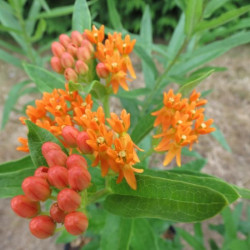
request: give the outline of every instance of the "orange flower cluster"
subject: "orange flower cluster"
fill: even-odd
[[[102,176],[106,176],[110,169],[119,175],[117,183],[121,182],[124,177],[131,188],[136,189],[136,181],[134,172],[140,173],[144,170],[135,168],[132,166],[140,161],[134,149],[139,149],[134,143],[127,132],[130,126],[130,115],[124,109],[121,113],[120,119],[116,114],[111,113],[111,118],[106,119],[102,107],[99,107],[96,112],[91,110],[93,102],[89,94],[84,100],[77,91],[71,92],[68,89],[68,85],[66,85],[66,90],[56,89],[51,93],[44,93],[42,100],[36,100],[36,107],[28,106],[26,113],[28,117],[20,118],[24,125],[27,118],[40,127],[46,129],[56,136],[66,147],[70,148],[71,153],[75,147],[79,151],[85,154],[92,154],[94,158],[92,166],[96,166],[100,164]],[[26,138],[18,138],[23,145],[16,149],[28,152],[29,150]],[[105,124],[105,120],[110,125]]]
[[[61,42],[54,42],[51,47],[54,55],[51,60],[51,65],[54,71],[58,73],[64,73],[66,80],[76,82],[84,82],[89,83],[94,80],[96,73],[101,78],[105,79],[107,87],[112,86],[113,92],[117,93],[120,85],[123,89],[128,90],[127,81],[132,80],[126,76],[128,71],[133,79],[137,78],[135,74],[129,55],[132,51],[136,41],[134,40],[130,41],[130,36],[126,35],[123,41],[121,33],[108,34],[108,38],[102,43],[105,37],[104,32],[104,26],[102,25],[99,30],[94,25],[92,30],[85,30],[83,34],[77,31],[73,31],[70,37],[64,34],[60,35],[59,40]],[[95,73],[93,67],[94,63],[94,60],[97,60],[96,72]]]
[[[210,119],[204,122],[204,108],[201,108],[201,106],[205,105],[207,101],[199,98],[201,94],[194,90],[188,99],[186,98],[182,98],[182,95],[179,93],[175,95],[172,89],[168,93],[164,92],[164,107],[159,110],[152,113],[152,115],[156,117],[154,124],[155,127],[160,126],[161,128],[161,133],[153,137],[156,138],[162,138],[159,144],[155,149],[157,151],[168,151],[165,158],[163,162],[164,166],[169,164],[175,156],[176,158],[176,162],[178,166],[181,166],[181,153],[182,147],[189,145],[191,151],[193,142],[198,142],[199,135],[206,134],[213,132],[216,128],[210,127],[213,123],[213,119]]]
[[[70,92],[67,83],[65,86],[66,90],[60,89],[56,89],[51,93],[43,93],[43,98],[35,102],[36,106],[34,107],[29,105],[26,110],[27,117],[20,117],[21,122],[25,125],[25,120],[28,119],[34,123],[38,126],[45,129],[49,131],[54,135],[58,137],[62,134],[62,130],[65,125],[74,126],[75,123],[72,117],[72,112],[74,115],[76,109],[84,114],[86,108],[92,108],[93,102],[90,95],[86,96],[85,101],[77,91]],[[18,139],[22,146],[17,147],[17,150],[27,152],[29,152],[27,138],[20,137]]]

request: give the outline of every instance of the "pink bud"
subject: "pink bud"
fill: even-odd
[[[64,69],[63,68],[61,63],[60,58],[56,57],[52,57],[51,60],[51,66],[54,71],[58,73],[62,73]]]
[[[50,215],[55,222],[59,223],[63,223],[66,215],[66,213],[58,207],[58,203],[55,203],[51,206],[50,211]]]
[[[74,44],[73,43],[69,43],[71,44],[68,44],[67,48],[67,52],[71,54],[71,55],[75,57],[77,52],[78,47]]]
[[[79,132],[75,127],[71,126],[65,126],[62,130],[62,135],[66,144],[71,147],[77,147],[76,139],[78,134],[79,134]]]
[[[47,182],[44,178],[40,177],[31,176],[26,178],[25,178],[22,184],[22,188],[27,198],[34,201],[44,201],[49,198],[50,194],[51,194],[51,190],[48,183]]]
[[[82,153],[89,154],[93,153],[93,151],[91,147],[86,143],[86,140],[89,140],[89,134],[88,136],[87,132],[83,131],[84,132],[80,132],[77,137],[77,144],[79,149],[80,149]]]
[[[29,225],[30,231],[34,236],[40,239],[44,239],[49,237],[53,235],[55,231],[56,227],[56,225],[52,219],[51,217],[45,215],[42,215],[35,217],[31,220]]]
[[[79,235],[86,231],[86,230],[88,227],[88,219],[85,214],[84,214],[81,212],[72,212],[65,216],[65,218],[64,225],[66,229],[70,234],[75,235]]]
[[[81,197],[78,193],[71,189],[67,188],[59,192],[57,198],[59,208],[63,210],[63,211],[70,212],[77,210],[80,206],[81,201]]]
[[[87,50],[91,51],[89,52],[92,53],[94,52],[94,48],[90,41],[86,39],[84,39],[81,44],[81,47],[85,47],[89,49]]]
[[[66,52],[64,52],[61,56],[61,63],[64,68],[72,68],[74,66],[75,62],[75,61],[73,57],[70,53]]]
[[[96,68],[96,72],[99,77],[100,78],[104,78],[104,79],[108,77],[109,75],[109,71],[105,65],[105,64],[100,62],[100,63],[97,64]]]
[[[39,202],[32,201],[28,199],[25,195],[19,195],[12,198],[11,203],[11,207],[14,212],[21,217],[26,218],[31,218],[37,215],[40,211],[40,206]]]
[[[83,156],[77,154],[73,154],[71,155],[67,158],[66,165],[68,169],[70,169],[74,167],[81,167],[87,169],[87,162]]]
[[[46,181],[48,177],[48,172],[49,168],[44,166],[40,166],[42,167],[37,168],[34,174],[34,176],[39,177],[41,177],[45,179]]]
[[[83,38],[80,32],[76,31],[72,31],[71,35],[72,41],[72,42],[78,46],[80,46],[82,41],[83,41]]]
[[[78,76],[76,72],[76,71],[71,68],[67,68],[64,73],[64,76],[67,81],[70,81],[77,82],[78,78]]]
[[[44,155],[45,160],[46,158],[47,163],[49,166],[50,167],[57,166],[55,165],[64,166],[66,165],[67,156],[64,152],[60,150],[61,151],[57,150],[53,150],[49,151],[46,155]]]
[[[65,47],[67,47],[67,46],[71,41],[71,40],[68,35],[64,34],[62,34],[59,36],[59,40],[61,44]]]
[[[75,65],[75,69],[78,74],[85,75],[88,71],[89,69],[87,64],[80,60],[78,60]]]
[[[77,58],[83,61],[89,61],[87,60],[91,59],[92,55],[91,51],[86,47],[80,47],[79,49],[78,47],[77,54]]]
[[[89,185],[91,181],[91,176],[87,169],[79,166],[80,167],[75,166],[77,167],[70,168],[68,172],[68,174],[69,184],[72,189],[76,191],[81,191],[87,188]]]
[[[50,168],[49,167],[48,176],[48,180],[51,185],[54,186],[59,189],[62,189],[68,186],[68,171],[65,167],[59,166],[54,166]]]
[[[57,144],[53,142],[45,142],[44,144],[43,142],[42,148],[42,152],[43,156],[47,154],[48,152],[52,150],[56,150],[61,151],[61,147]]]
[[[58,57],[62,57],[60,56],[64,53],[62,52],[65,52],[65,47],[64,49],[63,45],[58,42],[53,42],[51,46],[52,51],[54,55],[54,56]]]

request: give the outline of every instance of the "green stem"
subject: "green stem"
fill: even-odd
[[[186,39],[183,44],[174,58],[169,64],[162,74],[163,75],[160,75],[156,81],[154,88],[147,98],[147,99],[142,110],[142,115],[144,115],[146,111],[152,102],[153,99],[155,94],[156,94],[160,87],[162,82],[165,78],[169,72],[170,70],[174,65],[185,48],[188,42],[188,40]]]
[[[64,227],[59,227],[61,228],[56,228],[55,232],[60,232],[64,230]]]
[[[106,195],[111,192],[110,189],[105,188],[103,189],[98,191],[91,197],[90,198],[88,201],[87,205],[88,205],[95,202]]]
[[[57,197],[55,196],[50,196],[49,199],[53,200],[57,200]]]
[[[108,94],[104,96],[103,105],[106,118],[107,117],[111,116],[110,115],[110,110],[109,99],[109,95]]]
[[[48,215],[49,217],[50,213],[48,212],[40,212],[40,215]]]

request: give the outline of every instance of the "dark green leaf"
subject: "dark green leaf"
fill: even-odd
[[[108,196],[105,201],[104,206],[108,211],[121,216],[130,217],[139,217],[158,218],[175,221],[184,222],[195,222],[207,219],[215,215],[221,211],[223,207],[227,205],[227,202],[223,195],[209,188],[198,185],[175,180],[171,180],[163,178],[144,175],[137,175],[137,182],[138,186],[136,191],[130,188],[127,183],[123,182],[118,185],[114,182],[111,184],[114,194]]]
[[[64,81],[60,78],[56,76],[47,70],[41,67],[34,65],[25,63],[23,65],[26,72],[29,76],[34,82],[37,86],[37,87],[40,91],[41,92],[52,92],[54,88],[57,88],[64,89]]]
[[[87,2],[86,0],[76,0],[74,6],[74,10],[72,18],[72,29],[81,32],[81,33],[86,29],[90,30],[91,28],[91,17]]]
[[[117,3],[113,0],[109,0],[107,1],[108,7],[109,18],[110,20],[112,25],[117,31],[121,31],[123,30],[123,26],[122,25],[120,16],[116,8],[115,3]]]
[[[47,163],[43,156],[41,152],[41,148],[43,144],[44,143],[49,141],[52,142],[56,143],[61,146],[62,150],[66,153],[67,153],[67,151],[58,139],[47,130],[39,127],[30,121],[26,119],[26,124],[29,130],[28,133],[28,143],[30,151],[30,155],[33,162],[36,167],[43,166],[47,166]]]
[[[219,9],[221,7],[227,2],[230,0],[219,0],[221,1],[215,0],[210,0],[207,4],[204,11],[204,18],[207,18],[211,16],[215,10]]]

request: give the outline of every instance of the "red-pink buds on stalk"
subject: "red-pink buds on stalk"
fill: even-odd
[[[76,47],[78,46],[72,43],[71,43],[67,45],[67,52],[71,54],[71,55],[75,57],[77,52],[78,47]]]
[[[56,227],[56,225],[52,219],[51,217],[44,215],[39,215],[41,216],[34,217],[30,222],[29,227],[32,234],[38,238],[43,239],[47,238],[53,235],[55,231]]]
[[[72,126],[65,126],[62,130],[62,135],[64,139],[64,141],[68,146],[73,147],[77,147],[77,143],[76,140],[77,136],[79,133],[79,131],[75,128]]]
[[[42,167],[37,168],[34,174],[34,176],[39,177],[41,177],[47,180],[48,176],[48,172],[49,168],[44,166],[40,166]]]
[[[30,176],[25,179],[24,180],[22,184],[22,188],[25,194],[30,200],[37,201],[45,201],[50,196],[51,192],[49,185],[45,179],[41,177]]]
[[[86,230],[88,226],[88,220],[85,214],[84,214],[80,212],[72,212],[65,216],[65,218],[64,225],[66,229],[70,234],[75,235],[79,235],[86,231]]]
[[[80,167],[75,166],[77,167],[71,167],[73,168],[69,169],[68,174],[69,184],[72,189],[76,191],[81,191],[87,188],[89,185],[91,181],[91,176],[87,169],[83,168],[79,166]]]
[[[91,59],[92,55],[91,51],[86,47],[80,47],[79,49],[78,47],[77,54],[77,58],[83,61],[87,61]]]
[[[86,154],[91,154],[93,152],[92,148],[88,145],[86,141],[89,140],[89,136],[87,132],[83,131],[84,132],[80,132],[77,137],[77,143],[78,147],[81,151],[82,152]]]
[[[55,56],[51,58],[51,66],[54,71],[58,73],[62,73],[64,70],[63,65],[62,67],[61,61],[59,57],[55,57]]]
[[[39,213],[40,209],[40,205],[39,202],[32,201],[29,199],[24,195],[19,195],[12,198],[11,203],[11,207],[15,213],[21,217],[27,218],[31,218],[35,216]]]
[[[59,36],[59,40],[61,44],[65,47],[67,47],[67,46],[71,41],[71,40],[68,35],[64,34],[62,34]]]
[[[59,208],[58,203],[55,203],[51,206],[50,211],[50,215],[55,222],[59,223],[63,223],[65,218],[66,214],[64,211]]]
[[[71,189],[67,188],[59,192],[57,198],[59,208],[67,212],[71,212],[77,210],[80,206],[81,201],[81,197],[78,193]]]
[[[65,167],[59,166],[54,166],[50,168],[49,167],[48,176],[49,183],[53,186],[54,186],[59,189],[62,189],[68,186],[68,171]]]
[[[76,31],[72,31],[71,35],[72,41],[72,42],[78,46],[80,46],[83,40],[83,38],[80,32]]]
[[[83,75],[87,74],[87,73],[89,69],[87,64],[80,60],[78,60],[77,62],[76,60],[75,69],[78,74]]]
[[[97,64],[96,68],[96,72],[99,78],[104,78],[104,79],[108,77],[109,75],[109,71],[105,65],[105,64],[100,62],[100,63]]]
[[[61,56],[61,63],[64,68],[72,68],[74,66],[75,62],[75,61],[73,57],[70,53],[66,52],[64,52]]]
[[[56,150],[60,151],[61,149],[61,148],[58,144],[51,142],[45,142],[42,146],[42,152],[43,156],[46,155],[49,151]]]
[[[77,82],[78,76],[76,72],[76,71],[71,68],[67,68],[64,72],[64,76],[67,81],[70,81]]]
[[[86,159],[82,156],[75,154],[70,155],[67,159],[66,164],[66,165],[68,169],[70,169],[74,167],[80,167],[87,168],[87,163]]]
[[[65,49],[63,45],[62,45],[58,42],[53,42],[51,46],[52,51],[55,56],[57,57],[61,57],[62,55],[65,51]]]

